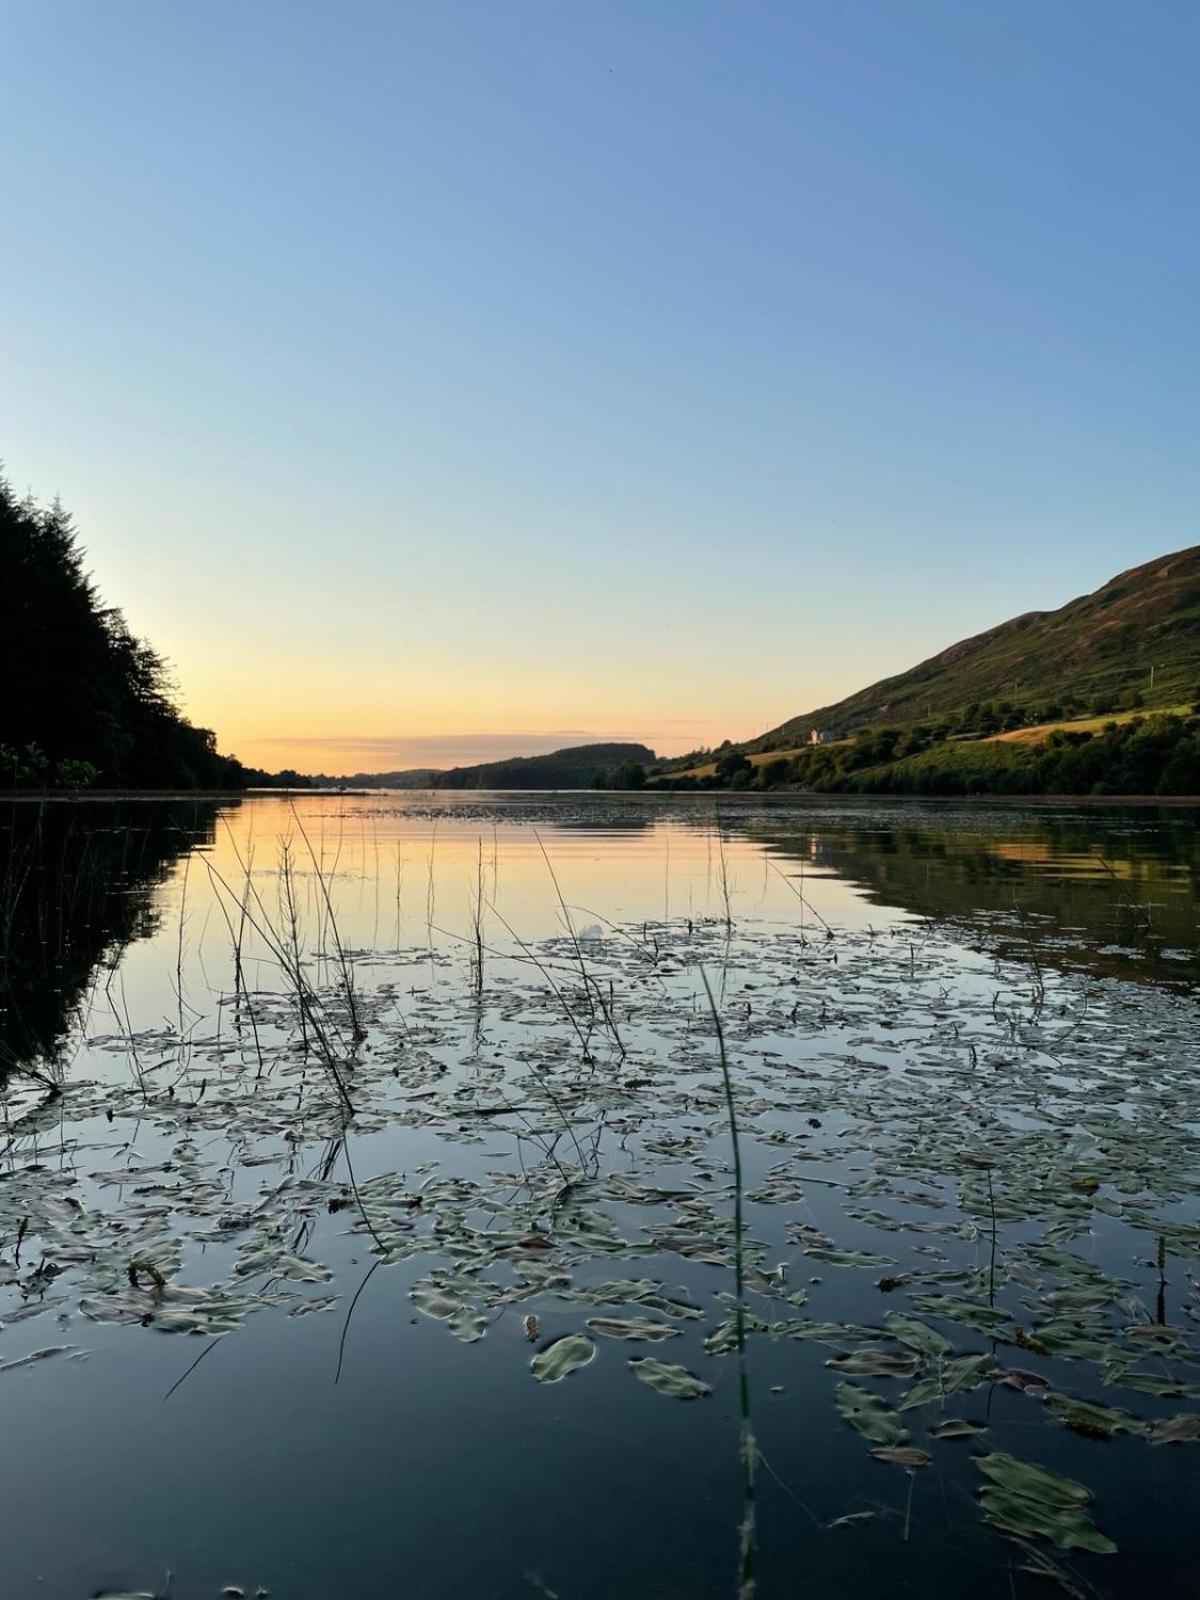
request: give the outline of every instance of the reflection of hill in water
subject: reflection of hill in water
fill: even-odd
[[[218,804],[191,800],[162,802],[62,803],[11,802],[0,811],[0,1071],[11,1065],[53,1064],[101,961],[126,944],[153,932],[157,924],[152,891],[167,878],[175,862],[194,844],[212,842]]]
[[[1200,979],[1197,945],[1197,873],[1200,868],[1200,836],[1194,811],[1132,809],[1085,813],[1077,818],[989,815],[975,832],[967,826],[941,827],[936,819],[872,826],[869,818],[845,826],[822,819],[817,829],[772,832],[767,846],[811,868],[828,868],[864,890],[870,900],[932,918],[995,927],[998,918],[1012,926],[1014,956],[1034,940],[1041,960],[1085,965],[1096,972],[1179,981]]]

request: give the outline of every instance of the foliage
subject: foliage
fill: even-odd
[[[946,727],[865,728],[852,740],[806,748],[789,757],[774,757],[754,769],[754,788],[792,787],[843,793],[1194,795],[1200,793],[1200,717],[1157,714],[1104,724],[1099,730],[1056,728],[1040,743],[1021,743],[951,734]],[[661,781],[676,788],[723,787],[720,763],[712,776],[698,779],[664,777]]]
[[[242,787],[245,775],[239,763],[216,752],[215,735],[188,722],[175,707],[166,664],[152,647],[132,634],[119,610],[105,605],[86,571],[71,519],[57,502],[48,508],[17,499],[0,479],[0,668],[7,691],[0,700],[0,785],[13,788],[148,787]]]

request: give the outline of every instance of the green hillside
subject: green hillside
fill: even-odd
[[[1095,591],[1051,612],[1030,612],[954,645],[908,671],[865,688],[839,702],[793,718],[746,744],[749,752],[793,748],[804,743],[815,728],[843,737],[869,725],[901,727],[917,723],[950,721],[964,726],[964,714],[988,703],[998,709],[1002,726],[1112,711],[1140,704],[1152,709],[1200,700],[1200,545],[1123,572]]]

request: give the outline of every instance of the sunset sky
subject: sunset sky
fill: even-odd
[[[1059,604],[1126,567],[1197,541],[1200,460],[1194,437],[1200,371],[1197,51],[1200,8],[1068,0],[739,4],[221,0],[190,6],[117,0],[1,0],[0,172],[5,200],[0,270],[0,454],[13,487],[67,502],[102,590],[172,660],[187,711],[247,762],[340,772],[460,762],[602,737],[640,738],[666,753],[752,733],[835,698],[1016,612]]]

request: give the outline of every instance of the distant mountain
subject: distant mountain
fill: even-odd
[[[570,747],[546,754],[523,758],[515,758],[447,770],[436,776],[434,787],[460,789],[580,789],[597,787],[620,788],[639,788],[644,780],[646,767],[656,760],[654,752],[640,743],[611,742]]]
[[[1200,545],[1125,571],[1094,592],[1049,612],[1031,611],[954,645],[902,674],[880,681],[836,703],[795,717],[744,745],[750,751],[793,748],[806,742],[814,729],[839,737],[868,726],[897,726],[962,719],[964,712],[987,703],[1047,717],[1107,712],[1140,702],[1150,708],[1200,700]]]
[[[314,774],[305,782],[320,788],[374,789],[418,789],[434,787],[442,775],[441,769],[405,769],[393,771],[336,776],[324,774]]]
[[[300,782],[320,787],[364,789],[528,789],[639,788],[644,780],[646,767],[658,760],[651,748],[635,743],[609,742],[577,746],[531,757],[514,758],[450,769],[413,769],[337,776],[314,774]]]

